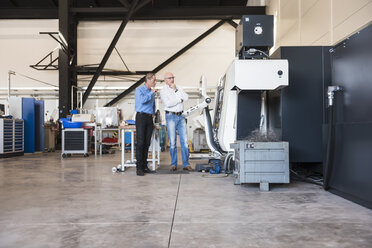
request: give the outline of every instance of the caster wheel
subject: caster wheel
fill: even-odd
[[[115,167],[113,167],[112,170],[113,173],[116,173],[117,172],[117,168]]]
[[[66,158],[68,156],[65,154],[60,155],[63,157],[61,158]]]
[[[71,157],[71,154],[67,154],[67,157]]]

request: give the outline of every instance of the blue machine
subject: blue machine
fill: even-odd
[[[22,98],[22,118],[24,121],[24,131],[25,129],[24,138],[24,152],[27,153],[34,153],[35,151],[35,99],[33,98]]]

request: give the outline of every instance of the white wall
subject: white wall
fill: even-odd
[[[116,46],[130,70],[152,70],[218,22],[216,21],[136,21],[128,24]],[[208,78],[208,86],[213,87],[217,85],[218,78],[223,74],[234,57],[235,45],[235,32],[233,27],[228,24],[226,23],[162,70],[157,75],[157,79],[163,79],[164,72],[169,71],[174,73],[176,83],[184,87],[198,87],[201,74]],[[106,50],[120,23],[116,22],[80,22],[78,32],[78,64],[91,64],[99,62]],[[134,112],[134,101],[133,96],[129,96],[117,104],[118,108],[122,109],[126,118],[132,117]],[[106,68],[126,70],[115,50],[107,63]],[[133,82],[126,82],[122,79],[114,82],[97,81],[96,86],[130,86]],[[95,108],[97,101],[93,99],[84,104],[86,108]],[[191,100],[185,105],[186,109],[196,104],[196,100]],[[98,106],[102,106],[112,99],[98,100]],[[78,86],[87,86],[89,81],[80,82]],[[189,127],[189,137],[191,138],[193,127]],[[161,88],[164,84],[158,83],[157,87]],[[163,107],[160,102],[159,107],[163,113]],[[105,78],[111,80],[116,78]]]
[[[131,70],[151,70],[159,65],[211,27],[218,22],[211,20],[203,21],[137,21],[128,23],[116,47]],[[38,71],[29,67],[30,64],[35,64],[58,45],[53,39],[46,35],[39,35],[40,31],[58,31],[58,20],[0,20],[0,92],[5,95],[8,85],[8,71],[10,70],[51,84],[58,85],[58,71]],[[229,64],[234,59],[235,43],[235,30],[230,24],[224,24],[157,74],[158,79],[162,79],[165,71],[170,71],[174,73],[176,78],[176,83],[186,88],[191,87],[196,91],[202,74],[207,77],[209,87],[215,87],[219,76],[224,73]],[[78,26],[78,64],[99,64],[121,22],[103,22],[80,22]],[[35,94],[48,87],[51,91],[53,88],[15,74],[11,79],[14,96],[22,89]],[[134,82],[127,79],[108,77],[100,77],[96,87],[128,87]],[[134,96],[130,96],[119,102],[117,106],[123,110],[126,119],[130,119],[134,112]],[[126,70],[115,50],[108,61],[106,68]],[[84,107],[91,110],[97,106],[102,106],[112,99],[89,99]],[[36,98],[45,99],[45,109],[51,114],[58,106],[58,101],[51,99],[46,100],[45,94]],[[78,84],[83,87],[88,85],[91,77],[81,76]],[[198,101],[194,99],[187,103],[186,108],[194,105]],[[5,103],[6,96],[2,94],[0,103]],[[160,89],[165,84],[157,84]],[[119,89],[118,94],[124,89]],[[38,88],[38,92],[32,91]],[[164,108],[160,105],[160,109]]]
[[[218,21],[136,21],[128,24],[121,37],[118,42],[117,47],[124,59],[126,63],[131,70],[152,70],[170,57],[212,26]],[[170,71],[174,72],[178,84],[189,86],[197,86],[201,74],[205,74],[212,85],[216,83],[220,74],[225,71],[228,65],[234,57],[234,29],[229,24],[225,24],[209,36],[196,45],[164,69],[158,73],[158,78],[162,78],[165,71]],[[99,63],[111,41],[120,23],[121,22],[81,22],[79,25],[78,38],[78,64],[86,64]],[[106,66],[107,68],[124,70],[125,68],[117,54],[114,51]],[[99,83],[96,85],[108,85],[107,83]],[[121,82],[116,85],[126,85]],[[115,83],[110,83],[109,85],[115,85]],[[88,83],[83,83],[80,85],[85,85]]]
[[[58,73],[55,71],[38,71],[29,67],[29,65],[35,64],[51,51],[57,46],[56,42],[46,35],[40,35],[39,32],[44,31],[58,31],[58,20],[0,20],[0,90],[3,94],[7,93],[8,83],[8,71],[11,70],[21,74],[29,76],[51,84],[58,85]],[[11,76],[11,82],[12,88],[28,88],[32,90],[37,87],[41,87],[45,88],[46,85],[23,77],[18,75]],[[3,95],[0,103],[5,104],[6,102]],[[55,108],[52,103],[51,108]]]
[[[280,46],[303,46],[334,45],[366,26],[372,22],[372,0],[280,0],[270,0],[267,7],[267,14],[274,15],[275,19],[275,45],[271,52]]]
[[[57,43],[47,35],[40,35],[39,32],[44,31],[58,31],[58,20],[0,20],[0,87],[3,88],[7,87],[8,81],[8,71],[10,70],[33,77],[38,79],[58,86],[58,75],[56,71],[38,71],[29,67],[30,65],[35,64],[56,47],[57,47]],[[45,87],[45,85],[19,76],[12,76],[12,87]]]
[[[218,21],[136,21],[128,23],[116,47],[131,70],[152,70],[213,25]],[[46,82],[58,85],[58,71],[38,71],[28,66],[37,63],[40,59],[56,47],[57,43],[47,35],[40,35],[39,31],[58,31],[58,20],[0,20],[0,88],[5,89],[7,85],[8,71],[12,70]],[[171,71],[175,73],[177,83],[184,86],[198,86],[199,79],[202,74],[206,75],[210,85],[215,85],[218,78],[225,70],[234,56],[234,30],[229,24],[225,24],[200,42],[164,69],[158,73],[158,78],[162,78],[165,71]],[[100,63],[100,62],[118,27],[121,22],[80,22],[78,28],[78,65]],[[46,87],[42,84],[19,76],[12,76],[12,88],[25,87]],[[106,79],[110,82],[97,82],[96,86],[130,86],[131,82],[122,79],[117,82],[111,82],[116,78],[100,77],[101,80]],[[117,54],[113,52],[105,68],[125,70],[125,69]],[[89,81],[79,82],[80,87],[87,85]]]

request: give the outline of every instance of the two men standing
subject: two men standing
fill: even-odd
[[[186,118],[182,115],[183,111],[183,102],[188,101],[188,96],[181,87],[177,87],[174,82],[174,74],[167,72],[164,77],[164,80],[166,84],[160,92],[160,96],[165,109],[166,123],[170,146],[171,163],[170,168],[171,172],[177,170],[177,158],[176,135],[179,134],[180,138],[183,168],[184,170],[193,171],[193,170],[189,163],[189,152],[187,140]],[[135,92],[135,98],[136,124],[137,143],[136,150],[136,167],[138,176],[142,176],[146,173],[151,173],[152,171],[147,166],[147,161],[148,151],[154,126],[153,121],[153,117],[155,114],[155,94],[156,78],[154,73],[148,73],[145,78],[145,84],[137,88]]]

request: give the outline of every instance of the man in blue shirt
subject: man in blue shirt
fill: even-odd
[[[155,94],[156,78],[154,73],[148,73],[145,78],[145,84],[137,88],[135,92],[135,111],[137,112],[136,117],[136,139],[137,143],[136,148],[136,168],[138,176],[144,176],[144,173],[153,173],[147,166],[147,160],[149,147],[154,126],[153,121],[153,117],[155,114]]]

